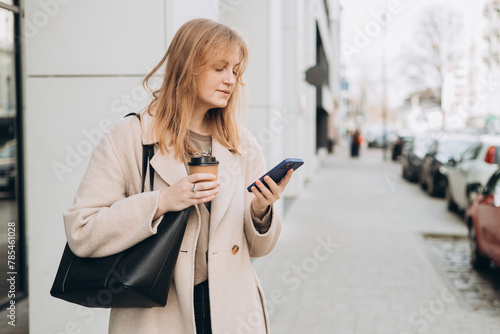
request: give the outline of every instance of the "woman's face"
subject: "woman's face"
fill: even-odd
[[[198,84],[198,108],[207,111],[214,108],[223,108],[227,106],[228,101],[234,90],[236,79],[239,73],[238,73],[240,61],[239,50],[236,49],[227,59],[220,58],[211,59],[208,63],[205,71],[199,75]]]

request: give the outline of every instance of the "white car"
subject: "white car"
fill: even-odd
[[[448,167],[446,172],[447,180],[445,195],[448,208],[451,211],[462,211],[468,209],[475,197],[479,188],[485,185],[489,179],[499,167],[500,157],[500,136],[483,135],[478,137],[478,141],[466,150],[460,157],[456,157],[452,163],[452,166]]]

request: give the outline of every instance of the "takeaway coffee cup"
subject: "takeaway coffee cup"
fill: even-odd
[[[217,178],[218,174],[218,165],[219,163],[214,156],[202,156],[200,157],[195,157],[191,158],[191,160],[188,164],[189,174],[202,173],[207,173],[215,175]]]

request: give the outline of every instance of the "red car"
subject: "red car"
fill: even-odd
[[[471,253],[471,262],[473,267],[478,270],[484,270],[490,268],[491,260],[500,267],[500,169],[498,169],[489,180],[484,188],[474,200],[468,212],[466,220],[469,230],[469,237]]]

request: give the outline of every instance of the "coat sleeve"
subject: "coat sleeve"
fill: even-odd
[[[128,248],[156,233],[157,225],[161,218],[153,221],[158,205],[160,191],[147,192],[129,195],[128,190],[132,176],[127,173],[119,156],[109,135],[105,134],[95,149],[88,167],[75,197],[74,204],[64,212],[65,230],[69,246],[75,254],[81,257],[100,257],[115,254]],[[135,155],[133,145],[129,145],[130,150],[127,155]],[[138,175],[133,178],[141,181],[140,169],[136,168]]]
[[[253,193],[247,192],[245,188],[245,202],[244,225],[245,234],[249,248],[250,257],[260,257],[269,254],[273,249],[278,241],[281,230],[281,219],[272,205],[266,215],[270,215],[270,227],[263,233],[256,228],[254,218],[252,214],[251,204],[254,197]],[[245,184],[250,184],[267,172],[263,155],[260,147],[256,139],[247,131],[247,151],[246,153],[247,157],[245,179]]]

